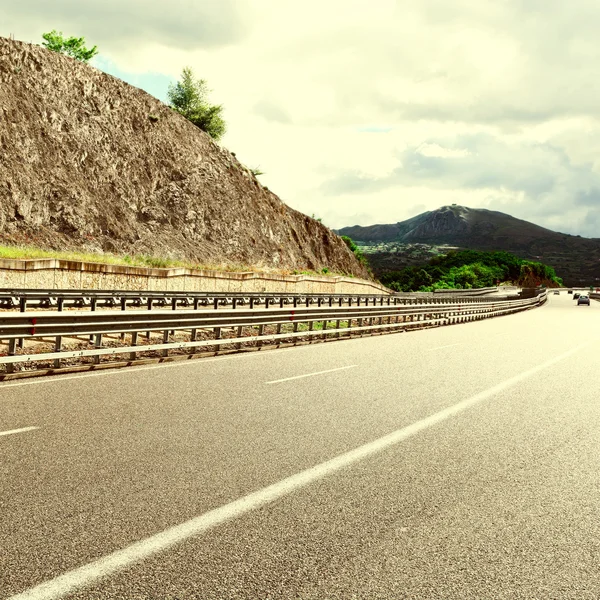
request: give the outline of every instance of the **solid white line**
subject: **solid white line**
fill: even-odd
[[[116,573],[132,565],[248,512],[271,503],[314,482],[385,450],[428,428],[438,424],[548,368],[592,344],[588,343],[577,347],[443,410],[410,425],[313,467],[300,472],[271,485],[181,524],[149,537],[16,595],[7,600],[58,600],[101,579]]]
[[[39,429],[39,427],[35,426],[32,426],[28,427],[17,429],[0,432],[0,436],[4,436],[26,432]]]
[[[456,344],[452,344],[439,347],[432,348],[427,351],[432,351],[446,348],[458,346],[463,344],[459,343],[454,343]]]
[[[272,384],[284,382],[303,378],[310,377],[342,370],[353,368],[359,365],[349,365],[341,367],[322,371],[305,374],[291,377],[277,380],[270,381],[264,382],[267,384]]]

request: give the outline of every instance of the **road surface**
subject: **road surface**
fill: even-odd
[[[106,599],[215,600],[434,599],[600,598],[600,303],[578,307],[564,291],[543,307],[515,315],[449,327],[163,365],[0,384],[0,599]]]

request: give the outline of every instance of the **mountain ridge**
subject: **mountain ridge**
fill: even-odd
[[[554,231],[498,211],[471,208],[458,205],[447,205],[433,211],[427,211],[409,219],[393,224],[379,224],[371,226],[354,226],[340,229],[337,233],[350,237],[357,242],[372,245],[379,243],[448,245],[459,248],[486,251],[509,251],[522,258],[539,261],[552,266],[568,285],[578,285],[584,282],[595,285],[600,279],[600,238],[584,238]],[[375,273],[379,274],[407,266],[406,261],[394,260],[394,252],[383,251],[372,252],[367,255]]]

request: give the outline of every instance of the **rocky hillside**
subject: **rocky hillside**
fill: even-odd
[[[396,224],[348,227],[340,230],[339,234],[349,236],[354,240],[374,245],[383,244],[378,251],[367,255],[376,274],[405,267],[407,263],[401,257],[401,252],[389,252],[391,244],[426,244],[437,245],[444,244],[460,248],[488,251],[509,251],[522,258],[538,261],[553,267],[567,285],[596,284],[600,281],[600,239],[592,239],[555,232],[500,212],[483,209],[475,209],[453,205],[426,212]]]
[[[217,265],[236,264],[267,268],[329,270],[368,277],[367,272],[337,235],[320,223],[286,206],[277,196],[264,187],[230,152],[216,144],[210,137],[148,93],[82,63],[31,44],[0,38],[0,244],[23,243],[53,249],[104,251],[125,254],[147,254]]]

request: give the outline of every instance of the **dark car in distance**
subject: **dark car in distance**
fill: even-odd
[[[580,297],[580,293],[575,293],[574,292],[573,297],[574,300],[579,298]]]
[[[589,306],[590,304],[590,299],[588,296],[584,295],[580,295],[577,301],[577,305],[582,305],[584,304]]]

